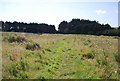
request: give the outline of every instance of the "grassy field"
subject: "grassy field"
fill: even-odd
[[[2,42],[2,59],[3,63],[2,68],[3,66],[2,72],[3,78],[8,79],[8,78],[13,79],[118,79],[119,73],[118,65],[120,61],[120,58],[118,54],[118,41],[117,37],[100,36],[86,35],[74,35],[69,34],[65,35],[61,34],[42,34],[22,33],[5,32],[1,34],[3,35]]]

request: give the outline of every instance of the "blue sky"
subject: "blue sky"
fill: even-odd
[[[58,27],[59,23],[65,20],[69,22],[74,18],[87,19],[91,20],[95,20],[102,24],[107,24],[107,23],[114,27],[117,27],[118,25],[118,1],[116,0],[112,1],[100,2],[101,1],[95,2],[94,0],[92,1],[86,1],[72,0],[37,0],[0,0],[0,20],[7,21],[12,21],[28,22],[26,23],[32,22],[43,23],[52,24],[56,26],[56,28]]]

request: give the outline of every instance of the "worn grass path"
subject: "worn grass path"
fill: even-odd
[[[70,79],[74,78],[73,75],[75,72],[74,68],[77,66],[75,66],[73,61],[75,60],[76,56],[74,55],[79,54],[75,51],[74,46],[75,48],[75,42],[74,42],[76,37],[71,37],[73,38],[67,37],[68,38],[64,39],[63,43],[64,42],[63,48],[65,48],[61,50],[63,51],[60,58],[61,59],[59,63],[60,65],[59,64],[58,68],[55,73],[55,75],[54,77],[53,75],[54,79],[59,79],[57,78],[62,79],[72,78]]]
[[[65,50],[67,49],[67,43],[65,39],[64,38],[58,41],[54,42],[54,45],[53,42],[47,46],[45,50],[47,51],[45,51],[47,55],[48,58],[49,56],[48,63],[48,64],[44,66],[44,70],[41,70],[44,72],[49,72],[44,74],[43,72],[42,74],[42,78],[41,76],[39,77],[33,76],[36,78],[41,78],[39,79],[43,78],[41,79],[46,78],[56,78],[57,79],[62,73],[62,71],[60,71],[64,69],[64,70],[66,69],[62,68],[66,62],[67,60],[66,61],[67,58],[65,57],[69,55],[67,55]],[[41,74],[41,71],[39,71],[39,72],[36,73]]]

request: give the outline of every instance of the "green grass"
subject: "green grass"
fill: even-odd
[[[39,34],[25,33],[3,32],[2,52],[3,68],[2,72],[3,78],[8,79],[59,79],[118,79],[119,74],[118,67],[119,62],[118,49],[118,42],[116,37],[104,36],[83,35],[74,35],[69,34],[65,35],[61,34]]]

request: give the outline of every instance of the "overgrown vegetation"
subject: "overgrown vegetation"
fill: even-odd
[[[119,61],[118,50],[118,40],[116,37],[108,36],[100,36],[86,35],[82,35],[64,34],[66,35],[60,34],[41,34],[43,35],[28,33],[21,33],[7,32],[3,32],[2,53],[3,65],[3,69],[2,71],[4,80],[5,79],[118,79],[119,71],[118,65]],[[12,40],[12,42],[10,41],[8,40]]]
[[[6,40],[11,43],[14,42],[22,42],[20,43],[25,42],[27,41],[24,37],[18,36],[8,36],[10,37],[6,37],[2,40]]]
[[[40,45],[36,43],[30,43],[26,44],[26,49],[29,50],[36,50],[40,49]]]
[[[115,58],[118,63],[120,64],[120,55],[119,54],[115,54]]]

